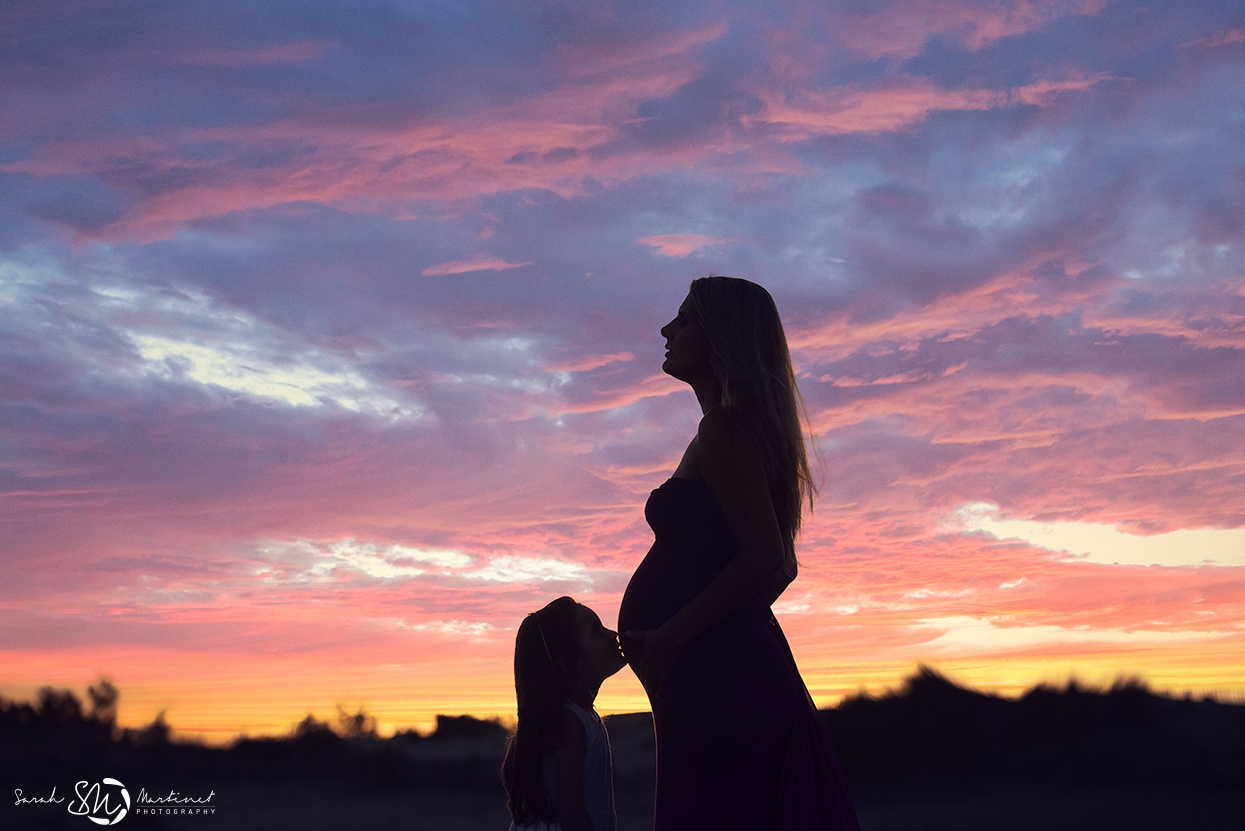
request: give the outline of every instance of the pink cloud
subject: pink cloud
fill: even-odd
[[[635,356],[629,351],[602,355],[590,355],[575,359],[548,364],[545,368],[547,372],[584,372],[599,368],[617,362],[629,362],[634,360]]]
[[[1245,29],[1231,29],[1220,32],[1182,44],[1182,47],[1197,47],[1209,49],[1221,46],[1239,43],[1245,43]]]
[[[910,57],[916,55],[931,38],[945,34],[955,38],[970,49],[977,50],[1004,38],[1038,30],[1053,20],[1072,15],[1093,15],[1105,7],[1109,0],[1034,0],[1019,3],[999,2],[976,2],[972,0],[919,0],[911,3],[883,5],[879,8],[868,7],[862,12],[836,16],[837,21],[848,30],[843,39],[848,48],[874,58],[886,56]]]
[[[667,234],[644,237],[637,240],[640,244],[657,249],[654,253],[661,256],[674,257],[685,257],[702,248],[727,242],[726,238],[716,237],[688,233],[686,234]]]
[[[422,276],[450,275],[483,271],[501,271],[533,265],[529,262],[511,263],[501,259],[485,257],[478,257],[469,260],[451,261],[427,267],[420,272]]]
[[[746,123],[776,127],[785,141],[803,140],[815,134],[833,135],[898,130],[923,120],[931,113],[941,111],[968,111],[1025,105],[1045,105],[1055,96],[1070,92],[1083,92],[1111,78],[1104,74],[1087,79],[1045,80],[1009,89],[942,89],[926,79],[916,78],[901,79],[885,87],[875,88],[844,87],[810,94],[800,101],[791,102],[776,91],[768,96],[767,105],[760,115],[745,118]]]

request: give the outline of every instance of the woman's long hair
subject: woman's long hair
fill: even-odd
[[[710,364],[722,390],[722,403],[732,420],[755,442],[764,463],[769,490],[784,542],[784,570],[793,577],[797,564],[793,545],[800,529],[803,502],[807,498],[811,510],[816,489],[807,460],[801,416],[807,417],[798,388],[782,323],[773,300],[766,289],[747,280],[723,276],[710,276],[692,281],[689,294],[692,312],[710,344]]]
[[[516,636],[514,669],[518,714],[517,728],[508,741],[501,771],[501,778],[508,795],[508,808],[516,825],[531,825],[537,820],[554,821],[554,808],[548,801],[542,773],[542,757],[546,750],[559,745],[562,740],[559,729],[564,704],[573,683],[579,659],[575,610],[578,605],[571,597],[562,596],[526,617],[519,626]],[[562,658],[568,659],[569,673],[562,665]]]

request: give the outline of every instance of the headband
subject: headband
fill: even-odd
[[[554,663],[551,652],[546,639],[538,612],[533,612],[532,614],[535,618],[537,622],[538,630],[545,651],[551,665]]]

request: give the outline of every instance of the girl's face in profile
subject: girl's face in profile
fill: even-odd
[[[602,681],[618,672],[626,663],[618,642],[617,633],[604,627],[596,613],[588,607],[579,605],[576,614],[576,637],[580,655],[579,668],[582,677],[597,681]]]
[[[690,312],[690,296],[683,301],[675,318],[659,331],[666,340],[666,356],[662,366],[663,371],[675,378],[690,383],[695,379],[711,371],[710,362],[710,348],[708,339],[703,330],[694,320]]]

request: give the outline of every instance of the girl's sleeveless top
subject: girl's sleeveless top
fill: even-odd
[[[586,711],[568,699],[563,705],[577,716],[583,725],[587,739],[584,762],[583,781],[584,802],[595,831],[616,831],[616,817],[613,796],[612,763],[608,735],[601,719],[594,711]],[[550,806],[556,806],[558,797],[556,762],[552,756],[542,756],[542,775]],[[559,823],[538,821],[534,824],[521,826],[511,823],[509,831],[561,831]]]

